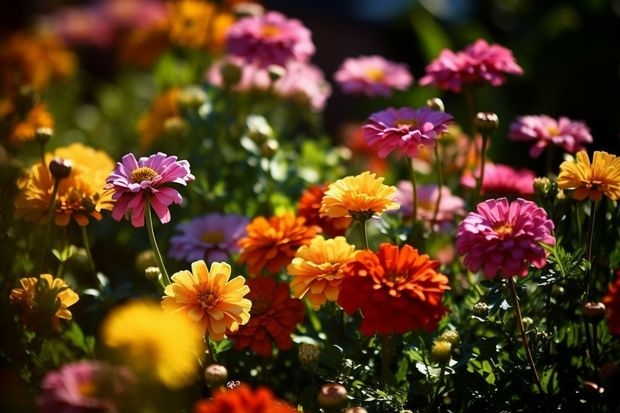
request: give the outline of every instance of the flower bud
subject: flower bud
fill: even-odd
[[[368,413],[366,409],[365,408],[360,406],[355,406],[357,407],[351,407],[344,410],[344,413]]]
[[[497,114],[490,112],[477,112],[475,119],[475,126],[477,131],[483,135],[488,135],[496,130],[499,125],[499,120]]]
[[[474,315],[481,318],[485,318],[488,316],[489,312],[489,307],[486,303],[482,302],[477,302],[473,307],[472,311]]]
[[[53,134],[53,130],[51,128],[45,127],[40,127],[35,129],[35,140],[43,145],[47,144],[51,139]]]
[[[228,379],[228,372],[225,366],[217,364],[211,364],[205,368],[204,373],[205,380],[209,388],[213,390],[220,387],[225,385]]]
[[[187,122],[182,118],[178,116],[167,118],[164,122],[164,132],[166,136],[173,138],[179,138],[183,137],[187,134],[188,128]]]
[[[182,109],[196,110],[207,102],[208,97],[205,91],[201,88],[197,86],[190,86],[182,90],[183,91],[179,94],[178,103],[179,107]]]
[[[606,308],[604,303],[600,302],[586,302],[583,307],[582,312],[583,310],[583,315],[586,320],[593,323],[597,323],[601,321],[605,316],[606,312]]]
[[[347,399],[347,391],[345,387],[340,384],[334,383],[329,383],[322,386],[319,393],[318,397],[318,401],[320,406],[328,411],[332,411],[340,409],[346,403]]]
[[[223,85],[230,88],[235,86],[241,81],[242,77],[242,68],[238,65],[234,63],[230,62],[225,62],[220,68],[220,73],[222,77]]]
[[[58,158],[53,158],[50,162],[48,166],[50,172],[55,180],[58,181],[68,177],[71,173],[72,169],[72,163],[70,160]]]
[[[439,338],[439,340],[446,341],[453,345],[459,345],[461,341],[460,338],[460,334],[455,330],[447,330],[443,332]]]
[[[257,115],[250,115],[246,120],[246,125],[248,130],[247,135],[255,144],[260,145],[264,143],[269,139],[273,138],[274,132],[271,126],[268,122],[263,116]]]
[[[234,15],[238,18],[247,17],[259,17],[263,15],[265,11],[264,7],[262,5],[248,1],[249,2],[244,2],[238,3],[233,6],[233,11]]]
[[[157,259],[155,254],[152,249],[148,249],[141,252],[136,256],[135,261],[135,266],[138,271],[142,273],[149,267],[157,267],[158,265]]]
[[[156,266],[150,266],[145,269],[145,275],[148,280],[154,283],[158,284],[161,276],[161,272],[159,268]]]
[[[277,65],[270,65],[267,70],[268,70],[269,77],[272,83],[275,82],[281,78],[286,74],[286,70],[284,67]]]
[[[314,371],[316,369],[321,353],[321,348],[319,345],[311,343],[301,343],[298,348],[298,358],[303,368],[310,371]]]
[[[438,111],[444,112],[445,111],[445,107],[443,102],[440,98],[436,97],[429,99],[426,101],[426,105],[432,109]]]
[[[430,356],[430,360],[439,364],[446,364],[450,361],[451,357],[452,343],[438,339],[433,344]]]
[[[277,153],[279,146],[279,144],[277,140],[273,139],[269,139],[261,145],[261,153],[263,157],[267,158],[271,158]]]

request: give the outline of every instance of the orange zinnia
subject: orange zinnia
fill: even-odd
[[[352,217],[357,220],[364,220],[390,209],[398,209],[399,205],[392,200],[397,190],[396,186],[387,186],[382,183],[384,179],[381,177],[377,178],[375,174],[367,171],[359,175],[355,176],[349,176],[330,184],[323,198],[320,210],[320,216],[325,217],[325,216],[334,218],[341,217]]]
[[[603,151],[594,151],[592,163],[591,164],[586,150],[577,152],[575,161],[564,161],[560,166],[560,173],[557,180],[558,186],[560,189],[573,191],[572,196],[575,199],[581,201],[588,198],[592,201],[596,202],[601,200],[603,195],[612,200],[616,200],[620,199],[620,158]]]
[[[343,265],[355,258],[355,247],[347,243],[343,236],[325,240],[322,236],[316,236],[309,245],[300,247],[297,251],[294,259],[287,267],[288,274],[293,278],[290,285],[294,296],[307,299],[316,311],[327,301],[337,301],[341,283],[344,276]]]
[[[14,147],[26,142],[34,140],[36,135],[37,129],[42,128],[52,128],[54,124],[54,119],[47,109],[45,104],[40,103],[35,105],[20,119],[15,112],[13,103],[9,103],[10,108],[9,113],[5,115],[12,118],[12,122],[8,134],[8,145]]]
[[[212,399],[198,401],[194,406],[193,413],[246,413],[250,412],[255,413],[296,413],[297,409],[285,402],[276,398],[270,390],[264,386],[253,390],[248,385],[243,384],[231,390],[216,391]]]
[[[328,186],[319,184],[308,187],[302,194],[298,203],[298,215],[305,218],[307,225],[318,225],[326,235],[330,237],[334,237],[344,235],[351,222],[351,217],[345,217],[332,218],[328,217],[321,217],[319,213],[323,197]]]
[[[225,41],[226,30],[235,22],[234,15],[219,9],[217,4],[213,2],[202,0],[181,0],[170,4],[171,25],[170,30],[170,38],[173,43],[180,46],[199,49],[209,49],[216,52],[222,49]]]
[[[144,149],[148,149],[156,139],[164,135],[166,122],[167,120],[175,118],[179,116],[178,100],[180,93],[180,88],[171,88],[155,97],[148,112],[139,119],[138,124],[138,130],[141,137],[141,145]]]
[[[240,275],[230,280],[231,266],[224,262],[213,262],[209,270],[203,259],[192,263],[192,271],[183,270],[176,273],[171,277],[172,283],[165,288],[162,306],[166,312],[181,312],[186,314],[193,322],[197,323],[210,338],[216,341],[224,340],[227,330],[234,333],[239,326],[248,322],[250,318],[251,301],[243,297],[249,292],[249,288],[245,283],[245,278]]]
[[[291,211],[267,219],[261,216],[254,219],[246,226],[247,236],[238,241],[242,251],[239,258],[240,263],[248,265],[249,272],[253,275],[258,275],[265,271],[274,274],[286,267],[292,260],[298,248],[309,243],[321,229],[315,226],[306,226],[304,217],[296,217]]]

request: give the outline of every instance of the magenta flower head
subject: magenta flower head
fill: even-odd
[[[37,399],[38,412],[45,413],[69,412],[74,413],[100,412],[113,413],[125,411],[122,405],[129,404],[131,390],[135,385],[135,378],[128,369],[109,365],[101,362],[93,361],[80,361],[64,365],[58,370],[49,372],[45,377],[41,386],[41,391]]]
[[[259,16],[250,16],[242,18],[229,28],[226,37],[227,51],[232,55],[242,57],[246,62],[256,64],[263,67],[274,65],[285,66],[288,61],[295,60],[305,62],[315,53],[315,47],[311,39],[311,32],[298,19],[290,19],[278,12],[271,11]]]
[[[526,198],[534,194],[534,180],[536,176],[534,171],[526,168],[516,169],[509,165],[487,162],[485,166],[485,171],[482,184],[482,193],[488,197],[497,197],[502,196],[513,197],[520,196]],[[476,188],[476,181],[479,171],[474,172],[466,171],[461,178],[460,182],[464,187],[472,189]]]
[[[514,201],[510,202],[505,198],[487,200],[477,205],[475,212],[470,212],[459,225],[457,231],[456,246],[458,254],[462,256],[464,264],[470,271],[475,272],[482,270],[484,276],[489,279],[497,277],[507,278],[514,276],[527,276],[529,264],[539,268],[545,267],[547,254],[542,244],[551,245],[555,244],[555,239],[553,234],[554,224],[548,217],[544,209],[539,207],[533,202],[519,198]]]
[[[433,146],[438,135],[447,131],[448,125],[454,118],[450,115],[441,111],[436,111],[426,107],[416,109],[408,107],[401,108],[390,108],[373,114],[362,126],[365,142],[376,150],[379,157],[385,158],[393,151],[409,157],[414,157],[418,154],[420,145]]]
[[[434,184],[421,184],[416,187],[417,205],[417,217],[423,220],[430,221],[434,218],[439,222],[450,221],[456,217],[464,215],[465,209],[465,203],[463,199],[453,194],[448,186],[442,186],[440,191],[438,186]],[[396,194],[394,198],[395,202],[401,206],[398,211],[403,217],[410,218],[413,214],[413,186],[411,181],[403,180],[398,182]],[[441,197],[436,217],[437,199],[441,193]]]
[[[177,225],[176,230],[181,232],[170,239],[170,248],[169,255],[174,258],[191,262],[203,260],[209,263],[229,260],[230,255],[239,252],[238,241],[246,235],[246,227],[249,222],[248,218],[240,215],[230,214],[211,213],[204,216],[196,218],[188,222]]]
[[[510,139],[517,141],[528,141],[534,143],[528,154],[533,158],[539,157],[546,147],[551,144],[562,147],[566,152],[575,153],[585,149],[585,144],[591,143],[593,139],[589,129],[584,122],[578,121],[574,121],[565,117],[561,117],[557,120],[546,115],[530,115],[520,117],[510,125],[509,132]]]
[[[507,74],[519,75],[523,74],[523,70],[516,62],[510,50],[500,45],[494,44],[488,44],[484,39],[480,39],[468,46],[462,51],[454,52],[448,49],[444,49],[439,56],[426,67],[426,75],[420,79],[419,84],[424,86],[431,84],[441,89],[456,92],[461,92],[464,85],[469,84],[481,84],[488,83],[494,86],[500,86],[505,82]]]
[[[394,90],[405,90],[412,84],[414,79],[406,65],[397,63],[387,60],[380,56],[375,55],[371,56],[361,56],[357,58],[346,58],[334,75],[334,79],[345,94],[362,94],[371,97],[375,97],[379,96],[386,97],[390,96]]]
[[[182,198],[178,191],[170,184],[179,184],[185,186],[187,182],[194,181],[194,177],[190,172],[189,162],[185,161],[177,161],[177,156],[168,156],[162,152],[146,157],[142,157],[137,160],[132,153],[123,156],[122,161],[117,163],[117,168],[106,180],[106,187],[114,190],[113,198],[116,202],[112,211],[112,217],[118,221],[129,214],[133,227],[144,227],[145,217],[145,208],[151,205],[162,223],[168,223],[171,219],[168,205],[181,203]]]

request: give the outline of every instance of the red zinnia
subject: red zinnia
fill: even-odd
[[[334,237],[344,235],[352,220],[350,217],[340,217],[336,218],[326,217],[321,217],[319,213],[321,206],[321,202],[324,194],[327,189],[327,185],[318,184],[308,187],[302,194],[298,203],[298,215],[306,219],[306,224],[319,226],[328,237]]]
[[[603,299],[603,303],[605,304],[607,313],[607,321],[609,332],[620,337],[620,270],[616,270],[616,278]]]
[[[298,411],[287,403],[276,398],[269,389],[265,387],[261,387],[255,390],[251,389],[248,385],[242,384],[232,390],[217,391],[212,399],[198,401],[194,406],[194,413],[245,413],[249,412],[256,413],[295,413]]]

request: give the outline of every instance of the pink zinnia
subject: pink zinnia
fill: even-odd
[[[524,71],[516,62],[510,50],[500,45],[494,44],[488,44],[484,39],[480,39],[468,46],[462,51],[454,52],[448,49],[444,49],[439,56],[426,67],[426,75],[420,79],[419,84],[424,85],[432,84],[441,89],[460,92],[465,84],[478,84],[487,82],[493,86],[500,86],[505,82],[507,74],[521,75]]]
[[[561,117],[557,120],[546,115],[530,115],[520,117],[510,125],[509,136],[512,140],[521,141],[532,141],[534,144],[529,151],[529,155],[533,158],[537,158],[549,144],[560,146],[567,152],[574,153],[585,149],[584,144],[591,143],[593,140],[589,129],[585,123],[580,121],[574,121],[566,117]]]
[[[344,93],[349,94],[362,94],[372,97],[381,96],[386,97],[391,95],[394,90],[406,90],[413,82],[413,77],[405,64],[401,64],[390,61],[380,56],[372,55],[374,56],[361,56],[357,58],[346,58],[334,75],[334,79],[339,85]]]
[[[274,65],[284,66],[289,60],[308,61],[315,51],[315,47],[311,39],[311,32],[298,19],[290,19],[278,12],[272,11],[259,16],[250,16],[242,18],[229,28],[226,38],[227,47],[230,54],[242,57],[246,62],[258,64],[263,67]]]
[[[170,248],[169,255],[174,258],[191,262],[204,259],[207,263],[222,261],[229,261],[230,255],[239,252],[238,240],[246,235],[245,228],[250,220],[243,215],[211,213],[194,219],[188,222],[177,225],[176,229],[181,233],[170,238]]]
[[[491,279],[497,277],[527,276],[529,264],[539,268],[545,267],[547,254],[542,244],[552,245],[556,242],[553,233],[554,225],[547,215],[544,209],[539,207],[533,202],[519,198],[512,202],[504,198],[486,200],[476,206],[476,212],[470,212],[458,226],[456,244],[458,254],[464,257],[464,264],[471,272],[477,272],[481,270],[486,278]]]
[[[417,206],[417,217],[426,220],[431,221],[435,214],[436,204],[440,191],[438,186],[433,184],[422,185],[416,186]],[[464,200],[457,196],[453,195],[449,187],[442,186],[439,208],[436,218],[437,221],[449,221],[458,215],[464,215]],[[400,181],[397,186],[397,192],[394,199],[401,207],[399,211],[405,217],[412,217],[413,193],[413,187],[411,181]]]
[[[193,181],[194,177],[190,172],[190,167],[187,161],[177,161],[177,156],[169,156],[160,152],[149,157],[141,157],[138,161],[132,153],[123,156],[122,161],[117,163],[117,168],[106,180],[106,187],[114,190],[113,198],[116,202],[112,211],[112,216],[115,220],[119,221],[129,213],[132,225],[136,227],[144,226],[146,207],[152,206],[162,223],[168,223],[171,218],[168,206],[173,203],[180,204],[182,200],[180,193],[169,184],[179,184],[185,186],[187,182]]]
[[[482,186],[482,193],[488,196],[506,196],[515,195],[525,197],[533,195],[534,191],[533,183],[536,176],[534,171],[527,169],[516,169],[508,165],[486,162]],[[467,170],[461,178],[460,183],[465,187],[472,189],[476,187],[476,180],[479,172],[473,173]]]
[[[442,133],[446,132],[448,128],[448,123],[452,121],[453,117],[445,112],[433,110],[427,107],[416,109],[408,107],[390,108],[372,114],[368,120],[362,126],[367,144],[376,149],[379,157],[386,158],[392,151],[396,151],[400,154],[415,158],[421,145],[431,146],[435,145],[435,138]]]

